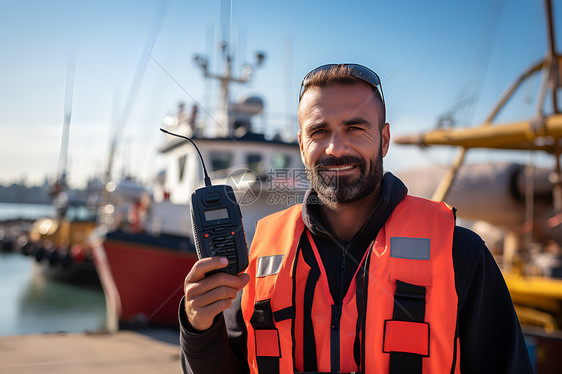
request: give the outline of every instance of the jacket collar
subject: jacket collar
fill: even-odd
[[[407,189],[401,180],[389,172],[385,172],[382,181],[381,195],[379,200],[371,214],[367,219],[362,228],[353,239],[352,241],[370,241],[375,237],[394,209],[404,198],[407,194]],[[306,192],[302,210],[302,218],[305,225],[313,234],[323,237],[335,239],[340,242],[342,241],[330,233],[326,227],[322,219],[319,208],[320,204],[316,191],[311,188]]]

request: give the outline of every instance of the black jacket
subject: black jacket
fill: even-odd
[[[533,373],[521,329],[506,285],[494,259],[480,237],[470,230],[456,226],[453,238],[453,262],[455,274],[455,284],[458,297],[459,329],[461,359],[460,365],[462,373]],[[310,230],[317,245],[326,271],[331,292],[334,300],[341,300],[351,281],[364,252],[399,202],[407,195],[407,189],[399,179],[387,171],[383,179],[380,200],[363,227],[349,243],[342,242],[325,229],[316,204],[309,203],[314,191],[308,191],[303,205],[302,216],[306,227]],[[179,310],[182,366],[185,373],[249,373],[246,352],[246,331],[242,316],[240,303],[241,291],[230,309],[217,316],[212,327],[204,332],[197,332],[192,329],[186,317],[182,300]],[[312,252],[307,240],[301,240],[303,257]]]

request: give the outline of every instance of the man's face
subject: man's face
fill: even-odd
[[[313,87],[307,90],[301,100],[298,113],[300,126],[299,141],[303,162],[307,169],[307,174],[314,189],[324,203],[349,203],[363,199],[375,191],[382,178],[382,159],[387,153],[390,139],[389,124],[384,124],[381,132],[380,125],[383,117],[381,105],[375,101],[371,87],[366,84],[360,82],[352,84],[331,84],[325,87]]]

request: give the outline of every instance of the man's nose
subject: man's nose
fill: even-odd
[[[328,145],[326,149],[326,155],[330,155],[335,157],[339,157],[345,154],[348,146],[347,143],[343,137],[339,132],[333,132],[330,138]]]

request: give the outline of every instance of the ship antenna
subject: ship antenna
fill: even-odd
[[[167,134],[182,138],[187,140],[191,142],[195,148],[200,158],[202,166],[203,166],[204,174],[204,178],[205,186],[211,186],[212,184],[207,172],[206,166],[205,166],[203,158],[198,148],[194,142],[188,137],[174,133],[173,133],[162,128],[160,128],[161,131]]]

